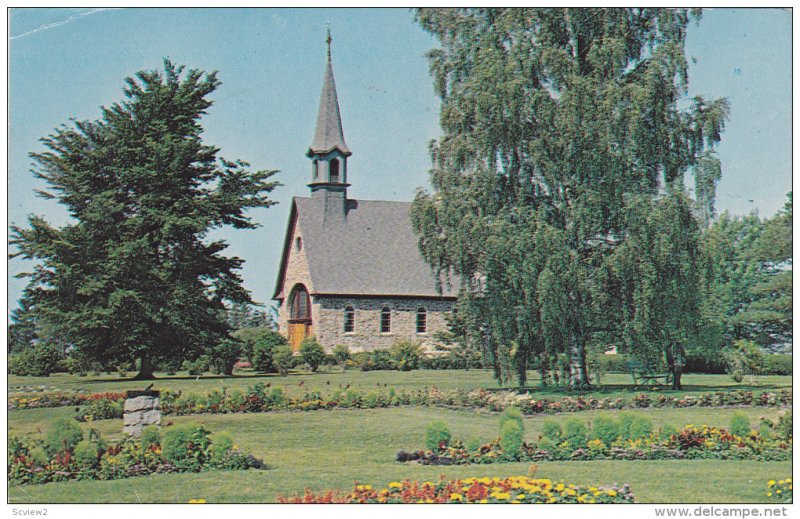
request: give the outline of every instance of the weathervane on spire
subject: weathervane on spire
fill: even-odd
[[[331,60],[331,45],[332,39],[330,29],[330,22],[327,22],[327,40],[326,38],[327,46],[327,54],[328,62],[332,61]]]

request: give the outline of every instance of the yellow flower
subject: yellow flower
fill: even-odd
[[[488,502],[488,500],[486,499],[482,499],[478,502],[481,504],[487,504]]]
[[[525,498],[525,494],[523,493],[517,495],[517,499],[523,499]]]
[[[768,492],[767,495],[767,497],[772,497],[773,493],[772,495],[772,492]]]
[[[390,482],[388,486],[390,487],[388,488],[402,488],[402,484],[398,482]]]
[[[776,482],[774,481],[776,480],[770,480],[768,483],[769,486],[774,486]]]
[[[607,493],[609,496],[613,497],[617,495],[617,492],[613,490],[608,490]]]
[[[463,500],[463,498],[462,494],[458,493],[451,493],[450,496],[450,500],[461,501]]]
[[[206,502],[206,500],[202,498],[198,499],[191,499],[187,502],[190,504],[205,504]]]

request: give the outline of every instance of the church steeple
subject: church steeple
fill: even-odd
[[[311,181],[308,185],[313,196],[322,196],[326,201],[326,214],[331,217],[340,215],[344,216],[346,203],[347,175],[347,159],[352,153],[345,143],[331,58],[331,34],[328,26],[327,35],[327,61],[323,81],[315,132],[312,142],[306,154],[312,161]]]

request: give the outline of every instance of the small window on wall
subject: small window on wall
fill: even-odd
[[[391,310],[387,307],[383,307],[381,314],[381,333],[389,333],[391,330]]]
[[[344,313],[344,333],[350,333],[354,332],[354,309],[351,307],[346,307]]]
[[[315,159],[312,164],[312,169],[313,179],[317,180],[319,171],[319,165],[318,160]]]
[[[296,250],[298,251],[302,250],[302,239],[301,237],[297,237],[295,241]]]
[[[423,334],[427,332],[427,313],[425,308],[419,308],[417,312],[416,325],[416,330],[418,334]]]

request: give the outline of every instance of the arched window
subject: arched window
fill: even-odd
[[[423,334],[427,332],[427,313],[425,308],[420,308],[417,310],[416,325],[416,330],[418,334]]]
[[[339,161],[336,159],[332,159],[330,163],[329,169],[330,175],[329,175],[331,183],[339,183]]]
[[[317,180],[318,176],[318,171],[319,167],[318,160],[315,159],[312,163],[312,171],[313,179]]]
[[[354,333],[354,308],[347,306],[344,311],[344,333]]]
[[[381,311],[381,333],[389,333],[391,330],[391,311],[388,307],[384,307]]]
[[[299,322],[306,322],[311,320],[311,310],[310,299],[307,289],[302,285],[296,285],[291,294],[289,302],[290,308],[290,321]]]

